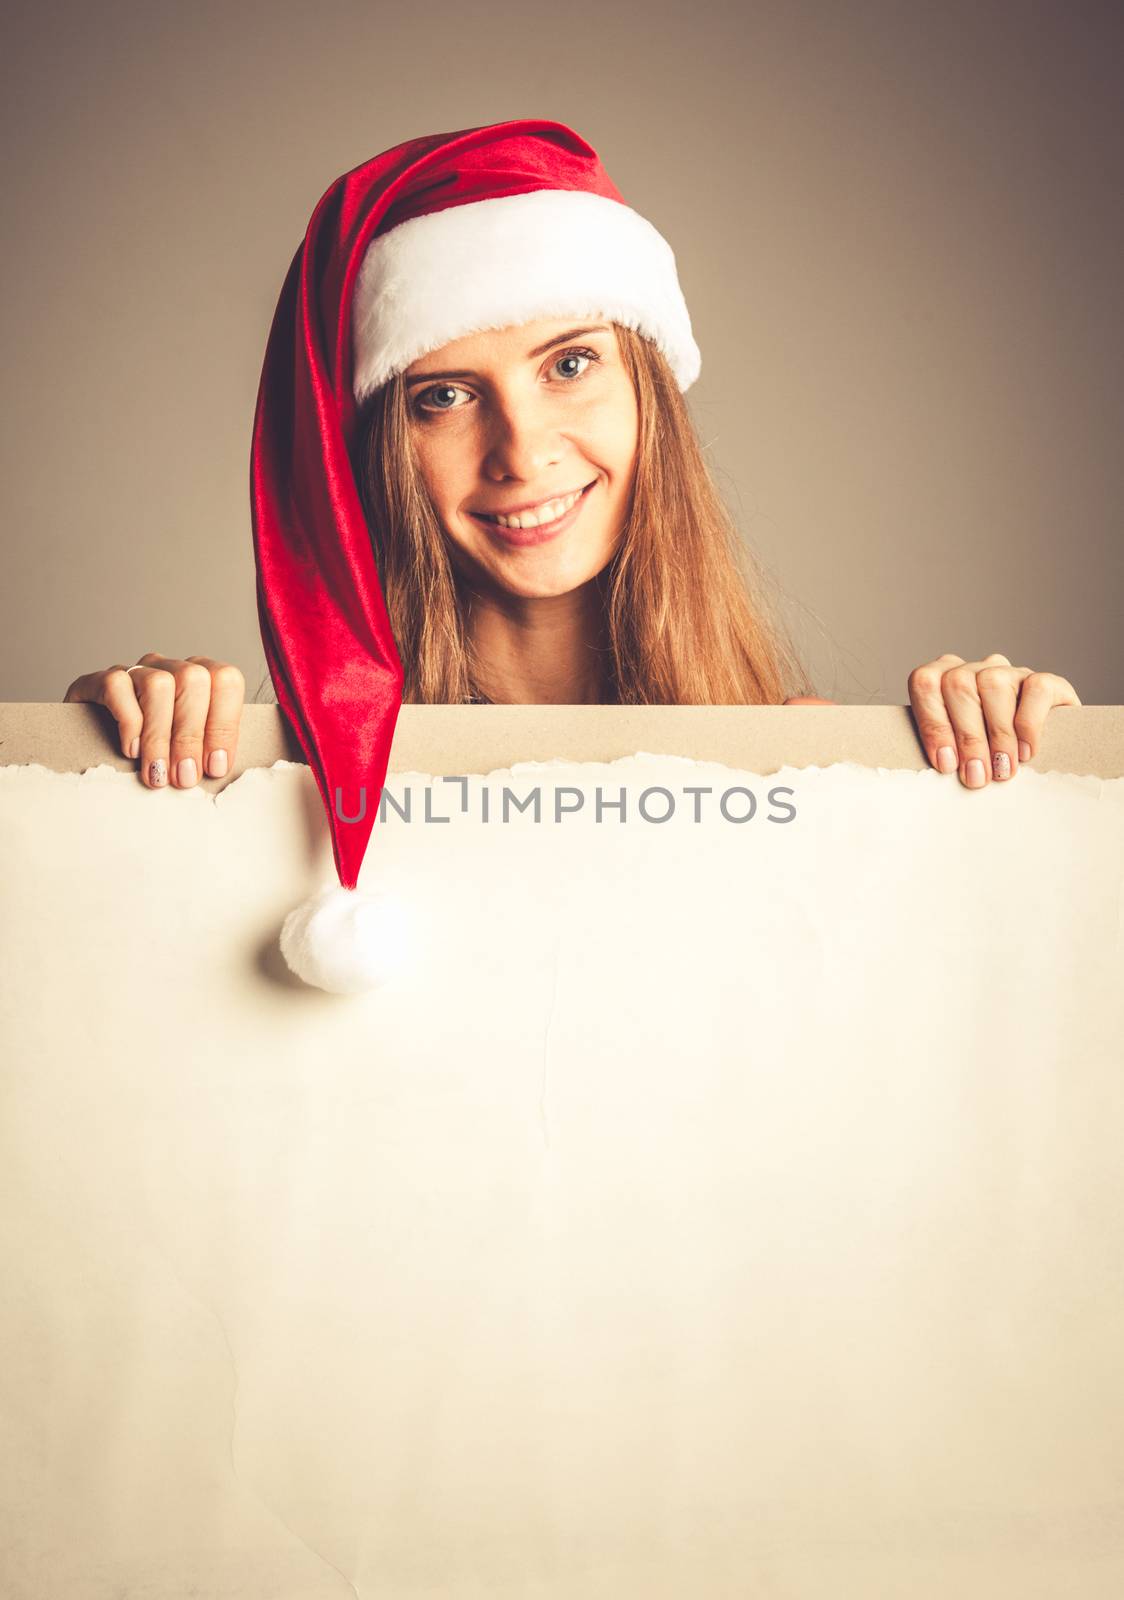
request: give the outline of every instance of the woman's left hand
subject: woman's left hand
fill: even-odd
[[[1056,674],[1012,666],[1005,656],[994,653],[981,661],[967,662],[955,655],[947,654],[913,669],[908,680],[910,699],[918,731],[932,765],[940,772],[959,771],[960,781],[969,788],[984,788],[991,778],[1001,782],[1015,777],[1019,761],[1031,761],[1037,753],[1045,717],[1053,707],[1082,705],[1071,683]]]

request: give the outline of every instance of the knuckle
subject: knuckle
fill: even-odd
[[[156,704],[170,703],[175,694],[175,681],[172,674],[161,668],[150,668],[135,684],[137,696],[142,705],[148,702]]]
[[[142,747],[146,747],[151,743],[153,747],[166,753],[171,733],[171,717],[161,715],[154,718],[151,714],[147,714],[141,730]]]
[[[244,677],[241,671],[236,665],[229,663],[220,663],[211,674],[213,684],[218,689],[225,692],[244,691],[245,683]]]
[[[120,666],[116,666],[105,670],[103,677],[104,689],[109,690],[128,690],[131,686],[131,679],[126,669]]]
[[[942,687],[951,690],[955,693],[976,698],[976,676],[973,671],[962,665],[957,665],[946,670],[942,679]]]
[[[170,741],[173,747],[181,748],[187,745],[194,747],[201,743],[205,721],[204,716],[197,716],[180,709],[173,716],[170,732]]]
[[[1010,673],[1008,668],[996,666],[987,666],[980,669],[977,675],[977,682],[981,687],[988,688],[1005,687],[1009,681]]]
[[[211,676],[206,668],[196,663],[184,662],[178,665],[175,676],[178,691],[182,694],[210,694]]]
[[[924,665],[915,668],[909,675],[908,684],[911,693],[925,694],[936,690],[939,686],[941,678],[940,672],[934,670],[931,666]]]
[[[921,720],[919,731],[923,740],[934,742],[945,742],[950,736],[950,726],[946,721],[930,718]]]

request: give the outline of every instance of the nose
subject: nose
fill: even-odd
[[[513,480],[532,484],[545,482],[550,477],[550,470],[564,457],[565,445],[554,422],[531,401],[522,396],[494,407],[484,467],[485,475],[494,481]]]

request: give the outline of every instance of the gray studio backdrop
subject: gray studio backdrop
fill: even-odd
[[[1088,0],[669,3],[431,3],[419,9],[364,3],[46,4],[8,10],[4,98],[4,382],[0,700],[59,700],[75,675],[153,650],[234,660],[254,693],[266,669],[257,628],[248,497],[249,432],[265,341],[282,279],[316,201],[336,175],[408,137],[530,115],[567,121],[592,142],[624,196],[672,242],[704,361],[689,399],[715,473],[747,539],[787,596],[788,618],[820,694],[851,703],[904,703],[909,668],[948,649],[968,657],[992,651],[1071,678],[1085,704],[1119,703],[1124,665],[1120,555],[1124,370],[1121,62],[1124,10]]]

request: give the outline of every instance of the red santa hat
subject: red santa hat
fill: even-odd
[[[287,916],[280,941],[289,966],[307,982],[343,994],[374,987],[393,963],[398,935],[381,896],[358,882],[388,765],[405,680],[383,598],[355,469],[359,406],[370,394],[421,356],[467,334],[547,317],[600,316],[639,331],[662,349],[682,391],[696,379],[701,364],[670,247],[654,226],[626,204],[589,144],[565,124],[531,118],[413,139],[374,157],[336,180],[319,200],[283,285],[266,348],[252,436],[251,495],[259,622],[277,698],[315,776],[328,819],[338,879]]]

